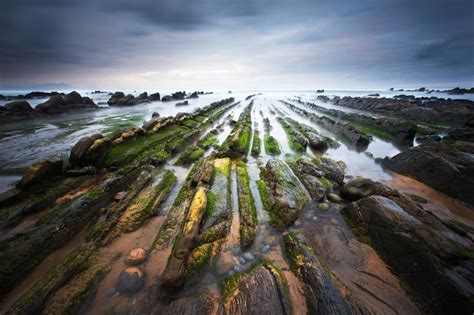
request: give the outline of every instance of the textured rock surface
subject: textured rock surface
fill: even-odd
[[[443,142],[428,142],[400,153],[391,158],[385,158],[382,162],[383,166],[398,173],[412,177],[452,197],[468,203],[474,205],[474,164],[474,159],[472,156],[472,152],[468,153],[472,146],[461,147],[456,145]]]
[[[244,276],[239,282],[235,295],[231,296],[225,306],[227,314],[287,314],[290,310],[287,304],[283,303],[285,294],[283,285],[277,280],[275,275],[265,266],[258,266]]]
[[[270,210],[275,220],[274,224],[278,227],[282,227],[292,225],[306,205],[309,199],[307,194],[300,182],[295,176],[284,161],[277,159],[270,159],[267,163],[264,173],[264,178],[267,184],[269,195]]]
[[[396,203],[388,198],[380,196],[371,196],[362,199],[345,207],[342,212],[348,219],[351,226],[356,229],[359,236],[366,237],[370,243],[399,276],[409,284],[418,301],[426,308],[435,311],[462,313],[471,310],[474,306],[472,298],[472,286],[468,284],[474,271],[471,260],[465,253],[472,252],[472,248],[467,248],[462,244],[448,238],[443,234],[426,225],[415,217],[407,212]]]
[[[321,263],[302,234],[295,232],[290,232],[284,236],[286,248],[292,270],[301,278],[305,285],[305,292],[310,313],[319,314],[364,314],[364,307],[358,305],[353,301],[347,288],[344,287],[334,275],[330,274],[327,270]]]

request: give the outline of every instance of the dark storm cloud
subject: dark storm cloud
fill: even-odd
[[[205,69],[211,73],[227,70],[228,76],[239,71],[252,71],[255,80],[269,76],[291,80],[291,76],[323,76],[363,81],[369,84],[383,80],[389,82],[472,82],[474,70],[474,35],[473,4],[471,0],[421,0],[413,1],[401,0],[329,1],[299,0],[295,1],[273,0],[250,1],[212,0],[193,1],[175,0],[98,0],[6,0],[0,6],[0,83],[33,83],[46,81],[101,82],[99,76],[127,73],[131,76],[149,76],[156,71],[161,79],[184,79],[187,75],[199,80],[196,71]],[[228,70],[214,69],[213,65],[228,65]],[[186,70],[196,66],[196,70],[191,74]]]

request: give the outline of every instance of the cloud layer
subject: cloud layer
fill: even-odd
[[[66,0],[5,0],[0,6],[0,84],[32,84],[46,82],[64,82],[80,87],[121,88],[158,88],[163,89],[192,88],[213,89],[242,88],[284,89],[325,87],[343,88],[427,85],[447,86],[474,83],[474,3],[470,0],[397,0],[364,0],[360,1],[298,0],[294,1],[274,0],[241,1],[221,0],[188,1],[178,0]]]

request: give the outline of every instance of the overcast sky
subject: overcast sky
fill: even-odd
[[[2,0],[0,6],[0,85],[17,85],[53,82],[70,84],[75,87],[110,89],[304,89],[327,88],[372,88],[423,86],[474,86],[474,0],[365,0],[356,1],[312,0],[187,0]]]

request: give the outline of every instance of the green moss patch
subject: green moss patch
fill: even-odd
[[[277,155],[281,154],[281,150],[277,140],[272,136],[268,135],[265,135],[264,138],[264,145],[266,154],[271,155]]]

